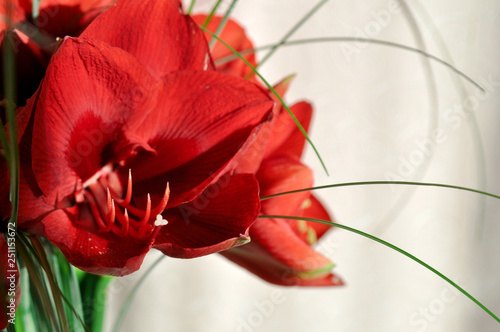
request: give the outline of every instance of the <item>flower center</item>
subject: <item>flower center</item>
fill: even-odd
[[[131,205],[132,197],[132,178],[131,169],[129,172],[125,197],[123,188],[117,174],[113,169],[111,165],[106,165],[89,179],[83,183],[83,197],[80,198],[80,202],[87,202],[93,217],[101,232],[111,232],[120,237],[124,237],[128,235],[137,238],[145,238],[152,234],[155,229],[168,223],[161,215],[167,205],[170,193],[169,184],[167,183],[164,194],[160,202],[152,210],[151,203],[151,198],[149,192],[147,196],[146,209],[140,209]]]

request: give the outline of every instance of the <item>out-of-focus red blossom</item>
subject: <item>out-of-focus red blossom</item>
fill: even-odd
[[[282,285],[317,286],[326,286],[341,285],[342,281],[330,272],[334,265],[329,259],[313,249],[312,246],[331,226],[302,220],[258,219],[250,229],[251,243],[222,252],[224,256],[265,280],[272,283]],[[305,138],[288,113],[279,103],[277,98],[270,92],[277,105],[274,110],[275,116],[273,121],[265,125],[256,140],[240,161],[236,171],[242,173],[255,173],[261,189],[261,197],[274,194],[313,186],[312,170],[300,162],[305,142]],[[261,215],[287,215],[320,219],[331,221],[332,219],[319,201],[309,191],[270,199],[262,202]],[[219,37],[237,51],[242,51],[253,47],[243,30],[236,22],[230,20]],[[307,130],[312,116],[312,106],[301,101],[290,108],[303,127]],[[238,76],[246,77],[252,71],[240,59],[218,66],[217,69]],[[211,52],[215,63],[232,52],[219,42]],[[281,98],[285,93],[291,80],[291,76],[274,87]],[[216,30],[222,18],[215,16],[207,27],[212,32]],[[205,20],[207,15],[199,15],[194,18],[201,25]],[[248,61],[255,66],[255,58],[251,55],[246,55]],[[211,35],[207,33],[205,38],[212,39]]]
[[[17,106],[24,106],[27,100],[36,90],[43,77],[50,58],[57,45],[56,37],[77,36],[106,8],[115,0],[41,0],[38,9],[38,15],[36,19],[32,18],[33,10],[33,0],[1,0],[0,7],[0,44],[2,50],[6,47],[6,43],[11,40],[15,56],[16,68]],[[4,98],[4,81],[0,80],[0,100]],[[0,75],[4,76],[4,64],[1,60],[0,67]],[[4,111],[0,111],[1,118],[5,122]]]
[[[14,253],[13,251],[9,251],[9,247],[4,236],[0,234],[0,304],[2,309],[0,311],[0,329],[5,329],[9,324],[9,320],[12,320],[18,305],[21,293],[19,286],[19,272]]]
[[[252,143],[262,126],[270,120],[274,103],[265,90],[245,80],[215,71],[203,33],[192,19],[182,13],[180,0],[121,0],[102,14],[77,38],[67,37],[51,59],[43,82],[35,94],[17,114],[21,161],[21,183],[18,228],[45,236],[62,251],[70,263],[88,272],[98,274],[125,275],[138,269],[146,253],[153,247],[170,256],[190,258],[221,251],[248,241],[248,230],[260,211],[257,180],[250,174],[232,174],[239,158]],[[5,178],[6,167],[0,165],[0,176]],[[7,209],[1,208],[2,219],[7,218]]]

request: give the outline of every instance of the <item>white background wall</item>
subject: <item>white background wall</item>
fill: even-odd
[[[305,160],[316,171],[316,185],[355,181],[386,180],[392,176],[399,180],[445,183],[500,193],[498,129],[500,125],[500,3],[492,0],[475,1],[412,1],[409,8],[419,28],[412,28],[408,14],[403,10],[381,18],[380,13],[388,11],[396,0],[358,1],[331,0],[291,38],[298,39],[324,36],[367,36],[419,48],[448,61],[490,90],[484,94],[439,63],[426,61],[419,55],[390,47],[360,43],[323,43],[282,48],[260,69],[272,84],[291,73],[298,73],[286,98],[289,103],[304,99],[313,102],[316,111],[310,134],[329,168],[330,176],[326,176],[312,150],[308,147]],[[320,249],[337,264],[335,271],[347,282],[345,287],[312,289],[282,288],[267,284],[219,256],[212,256],[188,261],[166,258],[148,278],[135,299],[121,331],[408,331],[495,331],[500,326],[472,302],[434,274],[398,253],[357,235],[336,228],[320,244]],[[500,200],[448,189],[380,185],[322,190],[318,194],[340,222],[380,237],[412,253],[456,281],[500,316]],[[233,13],[258,46],[278,41],[317,1],[240,0]],[[120,279],[112,286],[108,324],[112,322],[122,301],[140,273]],[[216,1],[198,0],[195,12],[208,11]],[[474,106],[466,113],[454,112],[464,105]],[[146,266],[159,256],[155,253],[147,258]],[[225,0],[220,8],[225,9],[231,1]]]

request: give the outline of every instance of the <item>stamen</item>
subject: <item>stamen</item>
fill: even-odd
[[[115,223],[112,228],[111,231],[120,237],[124,237],[128,234],[129,230],[129,223],[130,219],[129,218],[127,209],[125,208],[123,215],[119,209],[118,211],[120,212],[116,214],[116,216],[121,225],[120,229]]]
[[[169,200],[170,192],[169,184],[167,181],[167,183],[164,195],[162,199],[159,204],[155,207],[151,213],[153,215],[157,215],[162,213],[165,209],[167,205]]]

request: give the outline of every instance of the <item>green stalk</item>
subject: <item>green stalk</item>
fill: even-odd
[[[344,225],[338,223],[334,223],[324,220],[311,218],[292,216],[270,215],[261,215],[259,218],[303,220],[314,222],[332,226],[346,230],[357,234],[388,247],[400,253],[421,265],[440,277],[471,300],[499,323],[500,323],[500,318],[497,316],[490,310],[474,297],[449,278],[428,264],[406,251],[388,242],[369,234],[354,228]]]
[[[86,273],[80,281],[80,289],[82,298],[84,317],[86,325],[90,326],[91,332],[102,332],[104,318],[105,300],[107,286],[114,278],[110,276],[102,276]]]

